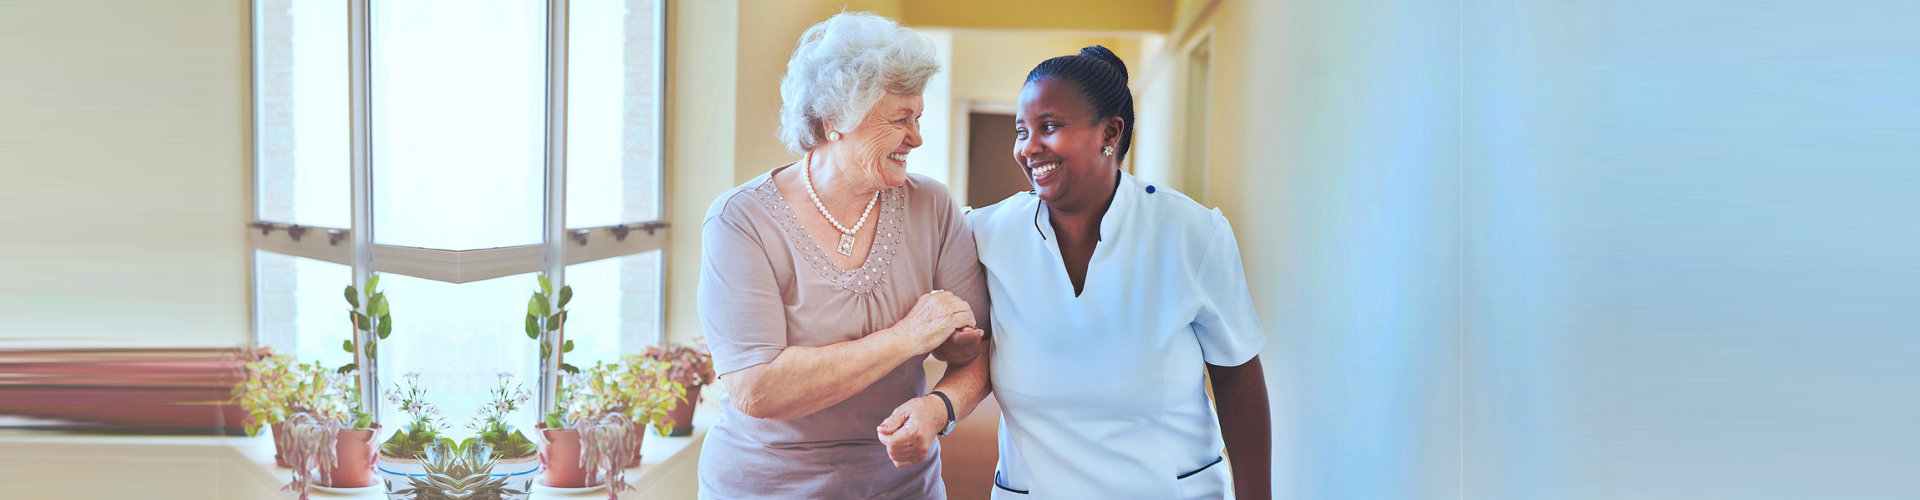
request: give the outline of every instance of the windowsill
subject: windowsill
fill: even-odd
[[[626,469],[625,478],[631,488],[620,493],[643,492],[635,498],[649,497],[644,492],[668,486],[668,482],[693,477],[698,460],[698,452],[707,430],[717,417],[717,409],[704,405],[696,412],[694,434],[682,437],[668,437],[650,433],[642,440],[642,459],[640,465]],[[229,445],[261,470],[270,472],[278,483],[283,485],[291,481],[291,470],[275,466],[272,440],[265,432],[258,436],[238,438],[226,438]],[[541,485],[536,481],[533,492],[535,498],[574,499],[603,499],[608,496],[604,488],[583,492],[555,489]],[[385,500],[386,494],[377,486],[360,493],[342,494],[314,489],[310,494],[310,498],[329,498],[363,500]],[[289,498],[298,497],[289,493]]]
[[[272,441],[268,433],[249,437],[203,436],[125,436],[81,435],[35,432],[0,432],[0,457],[0,463],[28,467],[37,471],[27,490],[9,492],[32,499],[80,488],[111,491],[133,498],[299,498],[297,493],[278,489],[291,481],[291,470],[274,466]],[[709,398],[696,413],[694,434],[683,437],[647,436],[642,443],[642,464],[625,470],[630,489],[619,492],[637,498],[663,497],[660,492],[693,491],[700,447],[707,430],[718,420],[718,410]],[[534,498],[561,499],[604,499],[608,495],[604,488],[583,492],[560,491],[535,484]],[[343,494],[313,489],[310,498],[385,500],[385,492],[378,486]],[[142,481],[99,483],[103,479],[126,476],[130,472],[137,476],[161,473],[165,476]],[[170,465],[178,470],[162,472]]]

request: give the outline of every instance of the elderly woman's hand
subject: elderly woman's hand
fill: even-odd
[[[976,320],[968,303],[951,292],[937,290],[921,296],[909,313],[891,328],[903,337],[917,353],[928,353],[945,343],[963,328],[976,331]],[[976,342],[980,333],[973,333]]]
[[[928,458],[934,441],[947,422],[945,405],[931,396],[923,396],[909,400],[897,408],[877,429],[879,439],[887,448],[889,457],[896,468],[904,468],[918,463]]]

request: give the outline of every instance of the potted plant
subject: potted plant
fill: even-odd
[[[363,361],[370,366],[375,360],[378,342],[389,337],[393,329],[389,303],[383,293],[376,289],[381,276],[374,274],[367,278],[362,289],[357,289],[351,285],[345,287],[345,299],[349,304],[350,321],[356,332],[342,346],[355,357],[355,361],[337,368],[338,373],[347,374],[359,368]],[[357,345],[358,339],[364,339],[363,346]]]
[[[673,402],[667,416],[667,436],[686,436],[692,433],[695,408],[700,401],[701,388],[714,382],[717,378],[710,353],[702,339],[690,345],[673,345],[649,347],[639,357],[667,362],[666,378],[684,387],[685,396]]]
[[[472,442],[470,446],[452,445],[442,442],[428,448],[420,463],[424,473],[408,477],[405,489],[391,490],[390,497],[417,500],[471,500],[520,499],[527,498],[529,491],[524,485],[516,490],[510,476],[500,476],[496,472],[499,460],[494,450],[482,442]]]
[[[600,484],[603,480],[610,483],[610,495],[624,488],[623,470],[638,464],[646,425],[651,423],[663,429],[668,407],[684,394],[683,389],[665,376],[667,363],[632,356],[629,363],[615,364],[597,363],[589,369],[565,377],[556,410],[547,415],[542,425],[542,461],[546,469],[545,484],[558,487],[579,487]]]
[[[354,360],[327,373],[316,363],[306,367],[299,398],[292,406],[311,415],[309,425],[318,426],[319,431],[309,429],[302,432],[294,447],[306,447],[302,459],[308,461],[318,458],[318,474],[313,484],[330,487],[355,488],[376,485],[374,472],[375,452],[372,445],[379,429],[361,396],[359,367],[372,365],[375,359],[377,342],[391,335],[392,325],[387,298],[377,289],[379,275],[371,275],[364,281],[364,292],[350,285],[344,289],[354,330],[341,345]],[[296,476],[312,470],[296,467]]]
[[[573,350],[573,341],[564,339],[564,325],[568,312],[565,308],[573,296],[571,286],[563,286],[556,292],[550,279],[544,275],[538,275],[538,289],[531,294],[524,319],[525,335],[538,342],[543,380],[562,372],[568,375],[554,378],[544,388],[547,406],[542,422],[536,424],[540,440],[539,455],[543,470],[542,484],[558,487],[583,487],[601,484],[600,478],[581,463],[581,439],[573,421],[581,414],[572,410],[575,399],[588,399],[592,397],[575,398],[573,388],[582,386],[578,381],[579,368],[563,361],[564,354]],[[569,376],[577,382],[568,387]]]
[[[378,449],[378,470],[383,478],[390,498],[403,499],[412,497],[394,493],[409,484],[408,478],[422,476],[427,473],[422,462],[429,448],[437,444],[456,445],[451,440],[441,435],[445,424],[440,418],[440,410],[426,399],[426,391],[418,383],[419,373],[408,373],[402,377],[402,381],[386,392],[387,400],[409,416],[410,422],[391,435]]]
[[[670,365],[665,361],[634,355],[623,357],[622,363],[612,371],[614,381],[609,388],[615,392],[612,409],[624,414],[641,431],[650,424],[661,436],[667,436],[672,425],[671,412],[685,396],[684,387],[668,377]],[[638,465],[641,460],[641,449],[636,444],[629,464]],[[639,432],[640,438],[644,438],[644,432]]]
[[[524,321],[525,335],[539,343],[543,372],[548,365],[566,373],[580,373],[578,368],[563,361],[564,354],[574,350],[573,341],[564,339],[564,325],[567,315],[566,307],[574,294],[570,286],[562,286],[556,294],[551,282],[545,275],[537,275],[539,290],[532,293]],[[545,363],[550,360],[551,366]]]
[[[506,499],[524,499],[540,467],[535,443],[507,422],[508,417],[531,399],[531,393],[508,372],[500,372],[497,385],[490,390],[491,399],[482,406],[469,426],[477,432],[476,436],[463,441],[462,445],[468,449],[480,447],[490,450],[491,474],[504,479],[519,495],[509,494]]]
[[[375,484],[373,439],[379,427],[362,405],[357,391],[346,375],[331,372],[314,363],[299,365],[300,380],[294,401],[288,407],[293,412],[285,424],[289,437],[289,463],[295,472],[286,489],[299,491],[304,499],[309,485],[344,488],[368,487]]]
[[[248,436],[257,435],[262,428],[270,429],[275,448],[275,462],[278,467],[290,467],[285,458],[289,456],[287,434],[282,425],[288,416],[287,405],[299,383],[293,372],[294,364],[290,358],[277,354],[267,347],[262,347],[254,351],[253,358],[243,365],[242,381],[232,389],[234,400],[248,413],[243,425]]]

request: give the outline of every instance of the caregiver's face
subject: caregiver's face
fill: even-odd
[[[1105,184],[1098,179],[1115,175],[1111,157],[1102,155],[1101,148],[1108,143],[1105,122],[1094,119],[1094,111],[1074,83],[1051,80],[1039,80],[1026,84],[1019,96],[1016,112],[1014,158],[1035,189],[1038,196],[1050,204],[1076,207],[1081,198],[1098,198],[1102,193],[1084,188]],[[1078,182],[1082,191],[1076,194],[1071,189]]]
[[[925,106],[922,95],[905,95],[888,93],[872,108],[859,126],[845,136],[848,159],[871,180],[871,188],[880,189],[900,186],[907,180],[906,159],[911,151],[923,144],[918,122]]]

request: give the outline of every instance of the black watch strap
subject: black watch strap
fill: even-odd
[[[938,434],[938,436],[946,436],[954,429],[957,423],[957,419],[954,408],[951,401],[948,396],[937,390],[930,393],[938,397],[944,404],[946,409],[948,420],[945,426]]]

